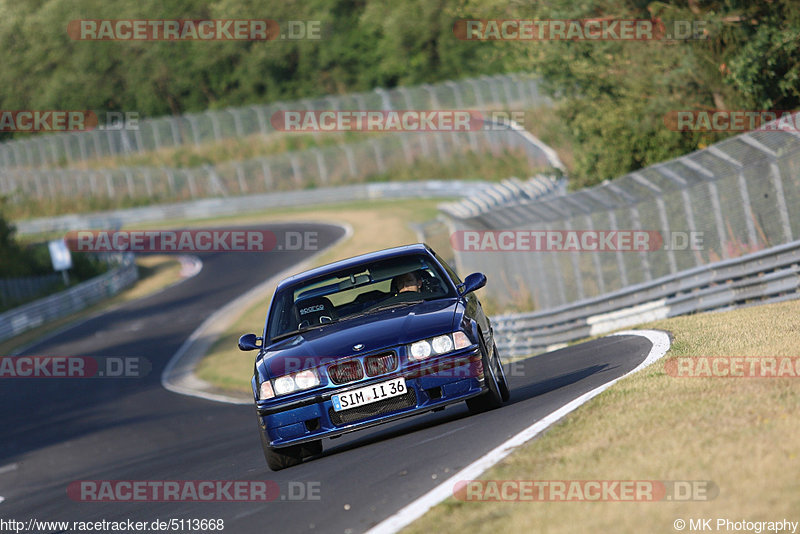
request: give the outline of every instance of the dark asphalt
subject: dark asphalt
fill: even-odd
[[[199,275],[157,295],[123,306],[68,330],[28,350],[25,354],[106,357],[145,356],[154,367],[147,377],[135,379],[1,379],[0,384],[0,497],[0,519],[91,521],[144,521],[197,518],[224,519],[224,533],[363,532],[519,431],[578,396],[635,368],[649,352],[650,342],[638,336],[605,338],[532,358],[513,368],[511,401],[501,409],[470,418],[464,404],[325,442],[323,457],[277,473],[268,470],[261,452],[253,407],[229,405],[173,394],[160,386],[161,370],[187,337],[210,314],[251,287],[309,256],[313,251],[282,251],[270,253],[223,253],[203,255],[204,267]],[[275,480],[281,488],[281,497],[270,503],[104,503],[72,501],[66,494],[68,484],[80,480]],[[316,230],[322,247],[341,236],[342,230],[331,225],[271,225],[272,230]],[[291,501],[290,484],[296,495],[301,487],[317,492],[318,499]]]

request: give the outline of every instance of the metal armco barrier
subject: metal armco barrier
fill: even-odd
[[[643,322],[697,312],[728,309],[754,303],[765,303],[800,298],[800,240],[737,258],[691,269],[642,284],[634,285],[610,294],[543,311],[492,317],[498,348],[504,356],[525,355],[546,350],[552,346],[608,332]]]
[[[0,314],[0,341],[8,339],[50,321],[71,315],[86,308],[99,301],[117,294],[123,289],[134,283],[138,278],[138,271],[132,255],[124,255],[121,264],[108,272],[66,290],[27,304],[4,313]]]
[[[477,195],[491,186],[489,182],[450,180],[429,180],[413,182],[374,183],[296,191],[242,196],[238,197],[204,199],[180,203],[158,205],[89,214],[66,215],[15,222],[18,234],[23,235],[86,229],[113,229],[132,224],[168,220],[199,219],[266,210],[273,208],[293,207],[374,199],[443,198],[457,198],[462,196]]]
[[[500,308],[512,305],[537,310],[555,310],[571,303],[580,303],[687,271],[800,239],[800,133],[767,126],[763,129],[734,136],[707,148],[633,172],[600,185],[567,194],[533,198],[518,193],[494,202],[460,202],[443,208],[451,234],[476,236],[483,232],[548,233],[552,235],[572,233],[656,232],[663,237],[663,245],[647,250],[620,249],[599,251],[513,248],[494,252],[470,246],[454,252],[459,272],[484,272],[498,285],[494,295]],[[697,246],[680,246],[697,236],[702,242]]]

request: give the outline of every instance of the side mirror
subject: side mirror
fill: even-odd
[[[260,349],[262,345],[262,338],[251,333],[249,334],[245,334],[240,337],[238,341],[238,348],[242,351],[250,351]]]
[[[463,296],[469,293],[477,290],[485,286],[487,282],[487,277],[482,273],[472,273],[466,277],[463,284],[459,288],[459,294]]]

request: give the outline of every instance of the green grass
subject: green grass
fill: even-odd
[[[693,356],[800,356],[799,300],[726,312],[678,317],[640,326],[671,331],[675,341],[668,355],[645,370],[623,380],[549,429],[544,435],[524,445],[480,478],[491,480],[709,480],[719,488],[719,495],[710,501],[642,503],[586,502],[524,502],[516,503],[464,502],[449,498],[403,531],[408,533],[441,532],[495,533],[498,525],[509,532],[540,531],[554,534],[581,532],[675,532],[672,525],[676,518],[730,518],[734,520],[796,520],[800,502],[800,483],[797,478],[800,404],[799,378],[768,379],[678,378],[665,374],[664,365],[670,358]]]
[[[363,253],[399,245],[417,242],[417,237],[407,224],[411,222],[421,222],[433,218],[437,212],[437,200],[403,200],[399,201],[380,201],[360,202],[324,207],[314,207],[313,211],[300,209],[242,220],[238,222],[265,222],[273,220],[294,220],[328,222],[344,222],[354,229],[350,239],[323,253],[314,261],[314,265],[321,265]],[[265,300],[253,306],[237,317],[231,318],[231,323],[213,345],[209,352],[196,369],[197,376],[217,387],[233,393],[246,393],[250,391],[250,380],[253,364],[253,353],[242,353],[237,348],[237,341],[240,335],[251,332],[260,333],[263,329],[267,304]]]

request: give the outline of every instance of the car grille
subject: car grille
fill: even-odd
[[[358,360],[352,360],[339,364],[328,366],[328,375],[333,383],[339,385],[362,379],[364,376],[363,368]]]
[[[366,370],[366,375],[372,377],[394,371],[398,364],[398,359],[394,352],[369,356],[364,359],[364,363]]]
[[[385,414],[398,410],[415,406],[417,402],[415,391],[410,388],[405,394],[339,412],[334,411],[332,407],[328,410],[331,421],[334,425],[346,424],[368,418],[373,416]]]

